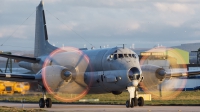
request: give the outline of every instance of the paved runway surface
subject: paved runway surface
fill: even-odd
[[[123,105],[87,105],[69,104],[53,104],[53,107],[51,108],[44,108],[45,110],[55,112],[90,112],[110,112],[145,112],[200,112],[200,106],[147,106],[141,107],[127,108]],[[22,104],[18,103],[6,103],[2,102],[1,101],[0,106],[6,106],[11,107],[22,108]],[[32,104],[26,103],[25,105],[24,103],[24,108],[29,109],[33,108],[37,108],[39,107],[38,104]]]

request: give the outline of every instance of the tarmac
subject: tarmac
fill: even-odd
[[[44,108],[44,110],[52,112],[200,112],[200,106],[147,106],[139,107],[139,106],[132,108],[126,108],[125,105],[95,105],[71,104],[53,104],[52,108]],[[35,104],[25,103],[22,105],[22,103],[10,103],[0,102],[0,106],[14,107],[18,108],[33,109],[39,109],[39,104]]]

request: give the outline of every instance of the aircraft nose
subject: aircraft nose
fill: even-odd
[[[141,74],[139,69],[137,67],[133,67],[129,70],[128,75],[129,79],[132,80],[138,80],[140,78],[140,74]]]

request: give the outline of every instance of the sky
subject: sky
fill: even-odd
[[[167,47],[180,45],[186,43],[193,43],[200,42],[200,0],[44,0],[44,6],[46,17],[49,40],[50,43],[59,47],[63,46],[84,47],[90,48],[93,46],[97,48],[101,47],[109,47],[122,46],[123,43],[129,48],[133,43],[135,48],[151,48],[159,44]],[[0,50],[6,51],[13,50],[33,50],[34,46],[35,26],[35,14],[36,6],[39,4],[40,0],[0,0]]]

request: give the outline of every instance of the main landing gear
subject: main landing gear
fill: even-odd
[[[143,97],[139,97],[138,99],[138,94],[136,88],[137,87],[131,87],[133,86],[127,88],[130,95],[130,99],[126,101],[126,107],[129,108],[129,107],[133,108],[135,106],[144,106],[144,101]]]
[[[51,98],[46,98],[46,92],[47,91],[43,90],[43,98],[40,98],[39,102],[39,106],[40,108],[44,108],[46,104],[47,109],[48,108],[51,108],[52,107],[52,103]]]

